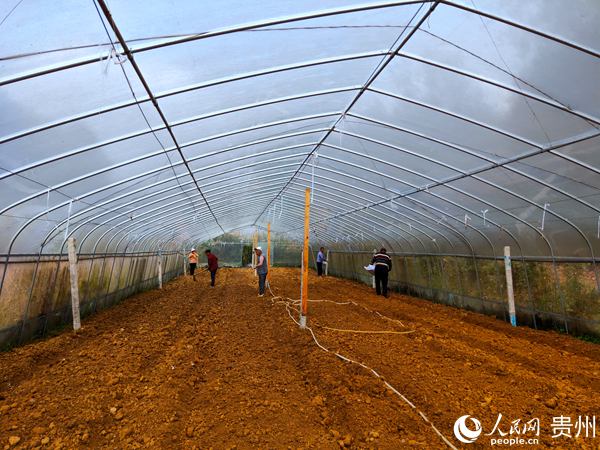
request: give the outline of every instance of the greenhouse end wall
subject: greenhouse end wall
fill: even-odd
[[[553,329],[577,335],[600,337],[600,295],[597,291],[594,270],[590,263],[554,263],[550,262],[512,259],[514,293],[518,324],[541,329]],[[393,269],[390,275],[389,285],[393,290],[452,306],[495,316],[500,319],[508,321],[508,311],[504,260],[448,256],[414,255],[392,255]],[[372,276],[363,268],[371,261],[371,252],[330,252],[328,274],[372,284]]]
[[[32,258],[31,256],[13,257],[2,262],[0,269],[4,274],[0,299],[0,349],[6,349],[46,335],[53,330],[72,323],[70,282],[69,277],[69,263],[65,255],[61,256],[55,255]],[[139,253],[141,254],[102,255],[83,255],[79,257],[78,272],[81,317],[85,317],[97,311],[110,306],[138,292],[158,287],[158,253]],[[161,253],[163,268],[163,283],[183,273],[185,261],[181,253],[171,252]]]

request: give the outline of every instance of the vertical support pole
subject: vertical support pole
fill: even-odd
[[[256,229],[254,234],[253,236],[253,240],[252,259],[252,266],[255,267],[257,263],[257,261],[256,254],[254,250],[258,245],[258,229]],[[254,272],[254,276],[257,277],[257,271],[255,268]]]
[[[78,277],[77,264],[77,256],[75,246],[75,239],[71,236],[68,240],[68,253],[70,276],[71,298],[72,307],[73,327],[75,331],[79,330],[81,326],[79,303]]]
[[[163,289],[163,276],[162,257],[162,252],[160,249],[158,252],[158,279],[159,289]]]
[[[271,256],[271,226],[270,221],[267,225],[267,254],[266,258],[267,266],[267,271],[268,269],[266,280],[268,284],[270,282],[271,260],[270,262]]]
[[[183,275],[186,276],[187,274],[187,259],[185,249],[182,251],[183,257]]]
[[[506,276],[508,305],[510,320],[512,326],[517,326],[514,299],[513,281],[512,274],[512,269],[510,253],[510,247],[505,245],[504,250],[504,261]]]
[[[301,305],[300,324],[301,329],[306,327],[306,321],[308,302],[308,278],[309,256],[309,248],[310,206],[311,192],[310,188],[306,188],[305,193],[304,229],[304,241],[302,259]]]
[[[372,288],[375,289],[376,289],[375,275],[373,273],[372,278]],[[377,254],[377,249],[374,249],[373,251],[373,255]]]
[[[324,272],[325,276],[328,276],[328,270],[329,260],[330,252],[331,251],[327,250],[326,255],[326,260],[324,266],[325,264]]]

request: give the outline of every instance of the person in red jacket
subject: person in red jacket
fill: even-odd
[[[208,271],[210,272],[211,276],[211,287],[215,287],[215,282],[216,274],[218,267],[218,258],[213,254],[212,254],[210,249],[207,249],[205,252],[207,258],[208,266]]]

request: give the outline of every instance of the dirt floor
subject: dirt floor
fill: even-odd
[[[280,298],[256,298],[256,280],[249,269],[222,269],[218,274],[216,288],[210,289],[206,272],[197,282],[182,277],[167,284],[164,290],[143,293],[85,320],[80,334],[70,332],[0,354],[0,441],[2,446],[58,448],[306,448],[333,449],[342,447],[395,449],[414,448],[451,449],[440,434],[458,448],[490,448],[490,439],[500,437],[497,430],[488,437],[501,413],[500,430],[508,434],[513,420],[540,419],[539,445],[514,446],[510,448],[600,448],[600,346],[559,334],[512,327],[496,319],[400,295],[379,298],[365,285],[333,278],[318,279],[311,274],[310,299],[354,304],[310,302],[308,323],[321,345],[374,369],[383,379],[318,347],[307,330],[300,330],[287,312],[297,313],[286,298],[299,298],[299,269],[274,269],[272,279],[273,292]],[[480,420],[484,432],[474,444],[463,444],[454,437],[453,426],[458,417],[468,414]],[[596,438],[575,438],[578,416],[596,416]],[[570,437],[552,438],[551,421],[558,416],[571,417]],[[338,331],[329,329],[396,332],[383,334]],[[536,437],[532,431],[520,437]]]

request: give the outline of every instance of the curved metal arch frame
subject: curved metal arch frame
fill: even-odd
[[[405,149],[401,147],[354,133],[337,130],[338,133],[384,146],[403,152],[462,174],[467,176],[468,172],[456,167],[427,156]],[[568,198],[589,208],[600,214],[600,209],[589,203],[576,197],[569,193],[542,180],[537,179],[529,174],[513,168],[506,164],[501,168],[508,170],[543,186],[559,193]],[[517,196],[522,200],[527,198],[499,185],[488,181],[478,176],[473,176],[473,178],[494,188],[513,196]],[[576,227],[580,235],[586,239],[584,233],[567,219],[555,213],[551,214],[572,226]],[[495,165],[490,170],[496,169],[494,160],[481,156],[480,158]],[[527,199],[528,203],[535,206],[543,210],[543,207],[534,203]],[[589,244],[592,258],[594,258],[593,251],[590,242]],[[452,148],[462,151],[458,146],[452,146]],[[323,146],[337,147],[324,143]],[[384,162],[382,160],[371,158],[379,162]],[[473,152],[464,152],[474,156]],[[388,162],[384,164],[396,166]],[[425,177],[433,181],[434,179],[430,177]],[[477,169],[479,174],[481,169]]]
[[[213,152],[216,153],[218,152]],[[204,154],[203,157],[205,156]]]
[[[435,232],[440,233],[441,236],[444,236],[443,233],[441,233],[438,231]],[[224,181],[225,180],[219,180],[218,183],[220,183]],[[132,211],[131,210],[126,213],[123,214],[127,214]],[[73,233],[74,232],[77,230],[73,229]],[[412,220],[417,220],[413,218]],[[269,169],[267,170],[271,170],[273,169]],[[236,177],[232,177],[230,178],[234,178]],[[289,165],[292,166],[294,165]],[[82,243],[83,245],[83,240]],[[86,237],[87,239],[87,236]]]
[[[163,167],[146,172],[116,183],[111,184],[84,194],[78,197],[78,199],[82,199],[124,183],[153,174],[159,173],[170,168],[172,166],[163,166]],[[257,155],[246,155],[246,156],[227,161],[224,163],[219,163],[204,167],[200,169],[196,169],[193,173],[197,173],[200,171],[220,167],[225,164],[229,164],[234,162],[238,162],[245,159],[257,157]],[[27,226],[35,220],[45,214],[68,205],[70,201],[65,201],[47,209],[35,216],[27,222]],[[282,151],[288,150],[292,148],[306,147],[310,147],[312,143],[304,143],[266,151],[258,155],[267,154]],[[187,177],[186,173],[181,175],[144,186],[135,191],[138,192],[181,177]],[[132,192],[129,192],[118,198],[122,198],[132,194]],[[66,222],[69,219],[65,219],[57,225],[59,226]],[[297,157],[297,155],[290,155],[290,157]],[[73,217],[79,214],[77,213],[72,215]],[[262,163],[272,161],[262,161]],[[103,204],[107,204],[111,202],[106,202]],[[56,226],[53,231],[58,228]]]
[[[80,251],[87,237],[100,227],[107,225],[107,224],[116,220],[120,217],[124,217],[132,214],[140,209],[144,209],[156,203],[161,203],[172,198],[177,198],[180,193],[175,193],[143,204],[139,206],[117,214],[108,219],[98,224],[84,236],[79,245],[79,251]],[[77,230],[77,229],[86,225],[87,224],[95,222],[87,221],[79,225],[73,229],[73,235]],[[254,181],[269,177],[271,175],[262,175],[251,180]],[[143,198],[130,202],[130,204],[137,203],[144,200]],[[183,199],[179,199],[171,202],[169,205],[183,201]],[[149,211],[145,211],[142,213],[135,216],[137,218],[147,213]],[[238,177],[234,176],[225,180],[228,180],[236,179]],[[281,172],[281,174],[289,174],[291,171]],[[208,193],[212,192],[215,188],[205,191]],[[104,213],[95,217],[97,218],[108,213]],[[291,167],[295,167],[295,164],[287,164]],[[224,180],[219,180],[218,184],[224,181]],[[187,192],[194,192],[191,189]],[[271,168],[266,170],[272,170]],[[168,188],[171,190],[174,188]]]
[[[368,208],[381,205],[398,199],[411,197],[410,200],[415,201],[411,196],[419,192],[426,193],[435,197],[444,202],[452,204],[458,208],[473,214],[477,217],[483,218],[480,214],[458,203],[448,199],[438,194],[428,191],[432,187],[431,185],[426,187],[417,187],[410,192],[401,194],[395,194],[390,198],[364,206],[355,210],[348,211],[349,214]],[[442,185],[493,208],[509,216],[522,223],[536,232],[547,244],[553,256],[553,249],[549,242],[540,230],[517,216],[497,206],[482,199],[477,198],[472,194],[449,185]],[[495,254],[493,246],[487,237],[486,237],[492,248],[493,254]],[[430,205],[422,204],[422,206],[433,207]],[[504,227],[497,225],[500,229],[504,230]],[[448,216],[446,212],[441,212],[443,215]]]
[[[256,197],[256,192],[253,190],[245,190],[244,195],[234,198],[238,201],[243,200],[248,196],[252,197]],[[226,199],[219,202],[215,202],[215,206],[217,210],[220,204],[229,204],[231,201],[231,199]],[[339,205],[326,202],[327,206],[334,207],[337,209],[340,209]],[[221,194],[225,194],[229,192],[233,192],[238,191],[235,189],[228,190],[230,191],[221,192]],[[264,190],[259,192],[261,196],[268,195],[270,194],[266,193]],[[389,225],[394,226],[404,232],[409,233],[396,226],[392,223],[388,222]],[[121,231],[120,225],[122,224],[117,224],[115,227],[116,229],[118,226]],[[413,235],[414,238],[420,241],[417,236]],[[407,242],[410,246],[410,241],[403,238]],[[144,224],[139,224],[140,227],[144,226]],[[292,201],[290,204],[294,204]],[[229,208],[225,210],[226,212]],[[183,211],[184,213],[187,211]]]
[[[346,115],[355,118],[365,122],[370,122],[378,126],[382,126],[426,140],[460,151],[467,153],[477,158],[486,160],[489,162],[495,162],[494,159],[485,156],[485,153],[480,153],[455,143],[452,143],[442,139],[434,137],[425,133],[406,128],[367,116],[351,112]],[[580,166],[597,174],[600,174],[600,169],[592,166],[584,162],[554,150],[548,150],[548,152],[560,158]],[[565,146],[585,140],[592,139],[600,136],[600,133],[594,133],[584,137],[580,137],[562,144],[561,146]],[[544,147],[540,146],[537,150],[544,150]],[[561,147],[558,145],[553,148]],[[340,132],[346,130],[337,130]],[[537,155],[532,155],[532,157]]]
[[[150,204],[163,201],[166,199],[173,197],[177,197],[180,193],[177,193],[160,198],[152,202],[143,204],[142,206],[120,213],[106,220],[97,226],[95,229],[90,231],[89,235],[100,226],[105,225],[109,222],[117,218],[131,213]],[[126,203],[115,208],[117,210],[145,200],[154,196],[154,194],[148,194],[147,196],[143,196],[139,198]],[[296,164],[290,163],[291,164],[286,164],[259,170],[252,172],[255,174],[259,172],[267,172],[285,167],[296,167]],[[86,223],[90,223],[100,217],[110,212],[104,212],[91,218],[92,219],[76,227],[84,226]],[[162,193],[172,190],[176,190],[179,186],[172,186],[159,192]],[[236,175],[214,183],[217,184],[227,180],[239,178]],[[234,172],[237,170],[235,169],[231,169],[223,173]],[[80,249],[84,242],[83,239],[80,244]],[[73,232],[78,231],[74,227]],[[44,241],[44,242],[48,239],[48,235]],[[182,184],[185,185],[190,183],[190,182]],[[200,180],[208,178],[209,177],[205,177]],[[91,210],[93,208],[89,208],[87,211]],[[267,177],[270,175],[266,175],[263,177]],[[84,238],[87,239],[87,234]],[[285,173],[291,173],[291,171]]]
[[[267,161],[261,161],[246,165],[245,167],[253,167],[267,162],[280,161],[297,157],[297,155],[287,155],[289,156],[273,158]],[[270,167],[266,169],[263,169],[264,171],[275,170],[282,167],[296,167],[296,164],[289,164],[285,165],[282,165]],[[76,213],[72,217],[85,213],[97,208],[98,205],[94,205],[87,209]],[[153,187],[166,182],[171,181],[176,178],[171,178],[167,180],[162,180],[153,184]],[[141,197],[129,203],[134,203],[142,200],[145,198],[152,197],[152,194],[146,197]],[[179,186],[171,186],[171,187],[160,192],[165,192],[168,190],[173,190],[178,189]],[[238,168],[233,168],[221,173],[235,172]],[[142,191],[148,188],[148,186],[144,186],[144,187],[137,189],[136,192]],[[44,243],[47,241],[51,233],[56,230],[52,230],[44,239]],[[102,213],[102,214],[92,217],[92,220],[107,213],[107,212]],[[132,193],[126,193],[119,197],[124,198]],[[129,205],[126,203],[117,207],[117,209]],[[199,179],[204,180],[209,178],[212,176],[207,176],[205,177]],[[88,220],[82,224],[82,226],[89,222]],[[66,222],[66,218],[61,224]],[[198,172],[203,169],[197,169]],[[188,182],[184,184],[189,184],[192,182]]]
[[[521,195],[487,180],[474,176],[480,173],[486,171],[496,168],[505,167],[511,163],[555,149],[554,147],[548,147],[527,154],[523,154],[512,158],[506,159],[502,162],[493,162],[488,168],[480,168],[470,171],[458,171],[464,175],[457,177],[451,177],[445,181],[437,181],[432,185],[427,186],[427,190],[432,187],[443,186],[454,189],[448,184],[459,179],[467,177],[472,177],[480,181],[517,198],[539,209],[543,209],[541,206]],[[546,210],[552,215],[571,226],[583,239],[587,245],[591,256],[595,262],[595,258],[593,248],[587,236],[574,224],[566,218],[554,212]],[[398,147],[387,144],[381,144],[386,145],[401,151],[406,151]],[[337,148],[341,150],[341,148],[325,143],[321,145]],[[491,206],[496,209],[507,212],[496,206]],[[425,155],[419,155],[419,157],[426,159]],[[533,179],[543,185],[544,182]],[[592,208],[596,210],[594,206],[588,205]],[[561,147],[568,144],[560,144]],[[364,154],[364,157],[370,158]],[[600,280],[598,284],[600,287]],[[583,139],[589,139],[589,137]],[[416,157],[418,154],[414,154]]]
[[[221,167],[226,164],[229,164],[253,158],[267,154],[275,153],[289,150],[293,148],[310,147],[310,143],[308,144],[300,144],[292,146],[288,146],[280,148],[272,149],[257,155],[248,155],[228,161],[224,163],[214,164],[210,166],[203,167],[195,170],[194,173],[198,173],[205,170]],[[266,163],[301,157],[303,154],[293,154],[262,161],[254,162],[245,166],[246,167],[250,167]],[[172,181],[179,177],[173,177],[166,180],[161,180],[150,185],[144,186],[136,190],[137,192]],[[87,209],[76,213],[70,217],[76,217],[86,212],[99,207],[99,205],[94,205]],[[47,236],[54,232],[59,230],[61,225],[66,223],[68,219],[64,219],[63,221],[57,224],[54,228]],[[69,203],[65,202],[59,205],[57,205],[47,210],[50,211],[63,207]],[[118,198],[124,198],[132,194],[132,192],[128,192]],[[199,179],[201,181],[211,177],[210,175]],[[184,186],[191,184],[191,180],[183,184]],[[179,185],[167,189],[178,189]],[[239,169],[234,168],[227,172],[231,172]],[[103,206],[112,202],[111,200],[103,204]],[[93,216],[93,220],[99,216]],[[120,205],[116,208],[119,208],[124,205]],[[275,166],[273,169],[277,168],[279,166]],[[147,176],[145,174],[141,176]],[[45,211],[42,215],[46,213]]]
[[[546,237],[537,228],[515,215],[469,193],[448,185],[447,187],[495,209],[509,216],[522,223],[536,232],[545,241],[549,248],[551,254],[553,257],[553,249]],[[482,218],[480,214],[458,203],[448,199],[438,194],[435,194],[429,191],[428,188],[418,188],[413,192],[396,195],[390,199],[388,198],[366,207],[378,206],[399,198],[406,197],[418,192],[425,192],[437,198],[443,202],[449,203],[458,208],[468,212],[477,217]],[[354,180],[362,182],[375,187],[382,188],[379,185],[357,177],[352,177]],[[493,254],[495,254],[493,245],[489,239],[482,234],[490,245]],[[431,209],[432,205],[425,204],[424,202],[420,202],[421,205]],[[493,222],[499,229],[508,232],[505,228]],[[446,217],[448,214],[442,211],[438,211]],[[349,176],[349,174],[338,173],[341,175]],[[417,201],[417,200],[411,197],[411,201]],[[514,238],[509,232],[509,237]],[[338,162],[341,160],[335,160]],[[520,247],[517,241],[517,245]],[[323,170],[322,166],[320,169]],[[347,162],[342,163],[347,164]],[[460,222],[457,218],[456,220]]]
[[[131,54],[135,54],[184,43],[240,32],[263,28],[267,27],[337,15],[350,14],[365,11],[378,9],[399,7],[432,2],[434,0],[403,0],[405,1],[381,2],[359,5],[353,7],[339,8],[334,8],[282,18],[277,18],[214,30],[181,38],[176,38],[162,43],[149,45],[131,49]],[[96,57],[83,58],[79,61],[48,69],[42,70],[21,76],[0,80],[0,86],[6,85],[49,74],[106,60],[107,58],[100,58]],[[126,52],[123,48],[121,51],[117,51],[118,56],[126,56]],[[116,45],[120,42],[112,42]]]
[[[480,12],[479,12],[475,10],[471,11],[481,15]],[[444,2],[446,4],[451,4],[453,6],[457,6],[452,4],[451,3],[445,2]]]
[[[356,233],[364,232],[364,228],[360,228],[359,226],[354,224],[357,221],[350,221],[344,225],[354,230],[353,232]],[[385,238],[388,243],[387,239],[391,239],[398,242],[397,243],[399,246],[400,244],[397,240],[398,236],[395,236],[389,233],[384,233],[389,237]],[[299,212],[303,206],[299,201],[295,201],[296,207]],[[160,233],[161,229],[156,230],[150,230],[149,233]],[[180,218],[178,223],[182,224],[181,223],[185,224],[185,218]],[[412,247],[412,243],[410,241],[406,241],[409,246]],[[338,205],[328,204],[333,207],[337,207]],[[171,225],[168,225],[161,228],[167,227],[171,228]],[[291,202],[289,203],[293,205],[295,203]],[[264,197],[268,198],[268,194]],[[391,249],[394,247],[390,245]],[[246,224],[250,226],[250,223]]]
[[[41,167],[41,166],[74,156],[78,156],[87,152],[95,150],[138,137],[150,134],[165,128],[158,127],[139,132],[88,146],[80,147],[70,152],[63,153],[54,157],[44,159],[31,164],[25,165],[4,174],[0,174],[0,180],[13,176],[19,175],[24,172]],[[289,119],[264,123],[250,127],[246,127],[222,133],[191,141],[181,145],[182,148],[201,144],[215,140],[271,127],[309,120],[339,115],[342,111],[333,111],[324,113],[302,116],[296,116]],[[166,147],[165,151],[172,151],[174,147]],[[174,127],[179,125],[172,125]]]
[[[386,217],[390,217],[392,220],[396,220],[406,225],[410,225],[409,230],[413,225],[397,218],[396,215],[402,217],[407,220],[417,223],[418,225],[413,227],[419,232],[424,233],[419,230],[421,226],[426,228],[448,242],[449,245],[452,249],[455,245],[446,235],[430,226],[426,223],[400,212],[393,210],[394,218],[385,212]],[[345,183],[334,179],[315,174],[314,186],[319,187],[324,187],[328,190],[318,191],[320,195],[329,195],[333,193],[327,191],[334,191],[355,197],[360,200],[359,204],[364,204],[368,199],[343,189],[324,184],[317,181],[320,177],[332,182],[341,184],[344,186],[350,187],[349,183]],[[311,179],[305,179],[298,177],[294,183],[303,186],[311,183]],[[368,192],[363,189],[358,189],[352,185],[353,189],[373,195],[375,195],[380,198],[385,198],[378,194]],[[343,196],[335,194],[336,198]]]
[[[44,191],[45,194],[47,191]]]
[[[429,189],[431,185],[422,188],[416,185],[411,185],[413,191],[411,192],[400,194],[390,199],[386,199],[383,203],[402,197],[407,197],[419,192],[425,192],[436,197],[443,202],[449,203],[463,210],[471,212],[471,210],[466,207],[439,195],[431,193]],[[336,162],[336,163],[349,165],[362,170],[382,175],[375,171],[374,170],[362,167],[357,164],[347,162],[336,158],[331,158],[320,154],[320,158],[326,159],[330,159]],[[342,147],[334,146],[330,144],[323,144],[323,146],[328,146],[344,151],[350,151]],[[483,201],[470,194],[466,194],[464,191],[458,191],[478,201]],[[495,251],[493,246],[486,236],[486,240],[491,244],[492,252],[495,256]],[[365,155],[361,155],[365,158],[374,160],[378,159]],[[443,185],[453,190],[458,190],[451,186],[443,183]],[[497,206],[491,206],[497,210],[502,210]],[[394,177],[386,176],[389,178],[394,179]],[[426,178],[430,178],[426,176],[420,175]],[[477,217],[481,217],[478,213]],[[408,170],[407,168],[402,170]]]
[[[174,213],[173,217],[174,215],[176,221],[174,223],[181,223],[186,224],[187,220],[188,219],[179,217],[179,219]],[[125,237],[131,233],[131,232],[125,234],[120,241],[116,244],[119,245]],[[263,196],[261,197],[268,198],[269,198],[270,193],[266,193],[261,195]],[[173,224],[173,223],[167,225],[162,226],[172,228]],[[152,233],[156,231],[155,229],[152,229],[148,231]],[[235,212],[230,212],[229,215],[235,214]],[[117,236],[119,234],[116,234],[113,238]],[[155,220],[159,220],[161,219],[157,219]]]
[[[102,174],[138,162],[155,157],[159,157],[163,155],[167,152],[174,151],[176,147],[169,147],[164,150],[159,150],[149,153],[99,169],[95,171],[63,182],[33,194],[9,205],[0,210],[0,214],[6,213],[15,207],[41,196],[46,195],[48,191],[56,191],[70,185]],[[294,133],[290,133],[273,137],[260,139],[220,150],[211,152],[193,157],[186,158],[187,162],[193,162],[200,159],[221,154],[227,151],[232,151],[250,146],[285,138],[320,132],[327,129],[320,128],[312,130],[307,130]],[[160,167],[151,171],[144,172],[140,176],[144,176],[161,171],[184,165],[184,161],[180,161]],[[200,142],[193,141],[180,146],[182,148],[190,147],[194,145],[198,145]],[[84,196],[80,195],[74,199],[80,199]],[[131,179],[140,178],[138,177],[129,178]]]
[[[495,80],[453,67],[427,58],[423,58],[413,54],[402,52],[397,52],[396,56],[410,60],[445,71],[449,72],[507,91],[520,96],[525,97],[579,118],[586,121],[592,122],[597,125],[600,125],[600,122],[598,118],[565,106],[560,103],[526,91],[522,91]]]
[[[475,256],[474,249],[471,242],[466,236],[466,235],[448,224],[438,221],[422,212],[402,204],[397,205],[405,210],[409,210],[417,216],[421,216],[431,222],[448,229],[459,237],[459,240],[463,241],[468,247],[470,250],[472,255]],[[441,236],[450,243],[451,247],[455,245],[449,241],[445,234],[431,227],[425,223],[411,216],[406,215],[384,205],[383,207],[394,215],[398,215],[426,227]],[[328,180],[346,187],[361,191],[373,195],[371,192],[354,185],[338,180],[328,178]],[[480,231],[468,224],[467,227],[473,229],[485,239],[490,245],[493,252],[493,246],[487,237]],[[430,205],[425,205],[427,209],[433,209],[438,212],[443,212],[434,208]],[[328,186],[326,188],[346,192],[341,189]],[[320,176],[315,173],[315,177]],[[411,223],[408,228],[412,227]],[[397,220],[394,216],[393,219]],[[516,244],[520,247],[518,243]]]
[[[388,234],[388,238],[384,238],[382,239],[386,239],[386,242],[391,242],[387,240],[390,238],[395,241],[400,245],[398,240],[397,242],[397,236],[394,236],[390,234]],[[353,228],[357,233],[361,230],[354,225],[353,226],[351,221],[346,225],[350,228]],[[157,230],[152,230],[148,232],[150,233],[161,233],[164,227],[162,227]],[[179,219],[177,223],[185,227],[185,219]],[[301,206],[298,202],[298,209]],[[270,198],[267,196],[265,196],[265,198]],[[249,221],[247,225],[250,225]],[[170,228],[173,225],[169,225]]]
[[[129,223],[131,227],[143,227],[150,224],[156,220],[164,219],[164,214],[168,214],[171,210],[176,210],[182,214],[186,214],[191,211],[187,208],[183,209],[177,204],[185,200],[181,199],[165,205],[163,205],[140,214],[140,217],[147,215],[149,215],[150,222],[137,222],[131,223],[130,221],[124,220],[113,225],[109,228],[108,232],[116,229],[120,232],[128,228],[125,224]],[[201,215],[195,215],[197,220],[202,220],[207,216],[199,214]],[[84,238],[85,240],[94,231],[100,227],[96,227],[95,229],[90,231]],[[82,240],[80,245],[83,245],[84,240]],[[189,222],[189,214],[186,220]],[[76,233],[75,229],[70,233]],[[216,207],[220,204],[219,203],[215,203]]]
[[[244,25],[229,27],[222,29],[175,39],[163,43],[130,49],[134,54],[179,44],[233,33],[289,23],[336,15],[348,14],[375,9],[399,7],[422,3],[431,3],[432,0],[416,0],[414,1],[386,2],[343,8],[335,8],[323,11],[297,15],[292,17],[266,20]],[[516,21],[447,0],[440,0],[441,4],[458,9],[499,22],[509,26],[514,27],[598,58],[600,58],[600,54],[592,49],[555,35],[551,34]],[[36,77],[93,63],[98,61],[98,56],[87,58],[71,63],[4,80],[0,80],[0,86],[17,82]],[[119,51],[119,55],[124,57],[124,51]],[[101,62],[108,58],[100,58]]]
[[[532,180],[537,181],[539,181],[533,178],[531,178]],[[473,155],[476,156],[481,157],[481,155]],[[564,194],[568,196],[570,195],[568,194]],[[46,192],[48,191],[44,191],[44,193]],[[550,185],[549,187],[551,187]]]
[[[323,170],[330,171],[336,174],[373,187],[381,188],[381,186],[367,180],[345,173],[326,168],[321,167],[318,169]],[[435,211],[443,216],[449,216],[446,212],[438,209],[432,205],[423,202],[417,199],[412,198],[411,201],[418,203],[424,208]],[[372,195],[378,195],[361,188],[355,184],[346,183],[340,180],[331,180],[350,189],[356,189]],[[443,202],[447,202],[460,209],[468,212],[480,217],[479,213],[474,212],[467,208],[443,197],[436,196]],[[484,233],[468,224],[467,228],[470,228],[477,232],[489,244],[493,254],[495,253],[493,244]],[[403,208],[408,209],[418,215],[422,215],[421,213],[402,204],[397,205]],[[473,248],[470,242],[461,232],[456,231],[466,241],[471,249]],[[379,196],[383,199],[381,203],[382,205],[391,200],[387,197],[383,197]],[[441,222],[428,218],[440,226]],[[413,220],[419,223],[421,222],[413,218]],[[449,225],[443,224],[446,228]],[[498,225],[498,228],[502,229],[503,228]],[[460,223],[459,219],[455,220]],[[520,249],[520,244],[517,243]],[[495,222],[489,222],[495,224]]]
[[[230,191],[220,191],[220,194],[226,193],[234,191],[234,190]],[[236,183],[234,183],[229,185],[227,186],[234,186],[239,185]],[[122,222],[121,223],[116,225],[115,227],[119,227],[119,226],[124,223]],[[286,175],[290,172],[283,172],[282,175]],[[266,181],[269,182],[271,182],[272,184],[273,179],[270,179]],[[267,176],[259,177],[262,178],[269,178],[268,174]],[[256,180],[249,180],[249,182],[253,182]],[[215,188],[210,191],[217,190],[219,190]],[[227,200],[230,201],[231,201],[231,199]],[[125,223],[128,221],[123,222]],[[221,189],[223,188],[218,188]]]
[[[214,80],[207,81],[160,93],[152,96],[157,100],[229,83],[289,71],[298,70],[310,67],[325,65],[389,55],[390,51],[382,50],[343,55],[334,57],[305,61],[299,63],[273,67],[260,71],[255,71]],[[100,109],[91,111],[53,122],[48,123],[16,133],[0,137],[0,144],[11,142],[34,134],[108,113],[151,102],[150,96],[139,99],[122,102]],[[149,133],[167,129],[167,125],[159,125],[144,133]],[[177,126],[182,124],[169,122],[169,126]]]
[[[435,230],[431,229],[435,232],[439,234],[445,238],[446,239],[447,239],[443,233],[439,233],[441,232],[439,230]],[[448,241],[451,246],[455,245],[450,241]],[[414,221],[420,222],[419,221],[413,218],[411,219]],[[406,230],[402,230],[405,232],[406,232]],[[392,219],[396,219],[395,217]],[[418,230],[418,227],[414,227],[417,228]],[[389,215],[388,216],[389,218]]]

